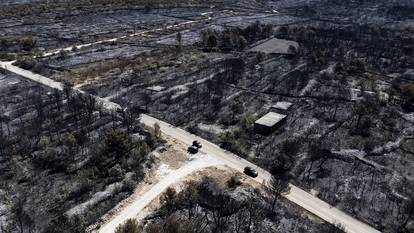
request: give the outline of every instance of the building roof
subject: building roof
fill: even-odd
[[[289,50],[289,47],[292,46],[296,49],[300,48],[299,47],[299,44],[297,42],[288,40],[273,38],[271,39],[266,41],[256,46],[249,49],[248,51],[251,52],[260,52],[268,54],[292,54],[292,51]]]
[[[162,91],[166,88],[165,87],[157,85],[155,86],[151,86],[146,88],[146,89],[151,91],[158,92]]]
[[[286,115],[273,112],[270,112],[268,113],[256,121],[255,124],[258,124],[266,126],[271,127],[275,125],[281,121],[286,118]]]
[[[272,108],[280,110],[285,110],[283,111],[289,110],[292,106],[293,104],[291,102],[281,101],[279,102],[278,102],[272,106]]]

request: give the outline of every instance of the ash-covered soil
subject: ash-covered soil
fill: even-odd
[[[0,77],[0,111],[1,115],[0,134],[0,166],[1,214],[0,229],[5,232],[25,231],[48,232],[72,232],[81,231],[131,193],[138,182],[142,181],[154,161],[149,159],[149,152],[159,144],[149,133],[132,121],[128,132],[124,127],[119,117],[106,113],[95,103],[93,98],[87,96],[69,92],[65,94],[22,79],[11,74],[1,72]],[[113,145],[119,146],[115,150]]]
[[[320,198],[384,232],[411,232],[414,227],[410,205],[413,201],[413,126],[414,79],[413,72],[413,3],[409,0],[396,2],[382,1],[242,1],[204,2],[146,7],[142,5],[82,6],[77,8],[63,7],[23,12],[19,15],[2,14],[0,21],[1,49],[2,59],[13,59],[13,53],[19,54],[18,64],[55,80],[68,82],[90,93],[116,102],[125,107],[133,105],[144,112],[204,137],[241,156],[246,158],[276,174],[281,164],[288,164],[291,182],[319,194]],[[253,127],[254,121],[268,112],[277,110],[270,107],[279,101],[289,101],[294,105],[286,114],[287,122],[268,136],[257,134]],[[19,93],[32,87],[20,87],[22,80],[8,77],[1,80],[7,94],[3,96],[4,111],[11,111],[27,104]],[[287,48],[289,54],[248,53],[247,49],[272,37],[295,41],[300,48]],[[100,43],[47,56],[23,59],[22,55],[41,55],[43,50],[64,48],[86,43],[97,42],[109,38],[120,38],[114,41]],[[2,125],[3,134],[10,128],[13,134],[20,126],[18,117]],[[24,119],[36,115],[32,110],[31,114],[14,114]],[[131,37],[119,37],[136,33]]]

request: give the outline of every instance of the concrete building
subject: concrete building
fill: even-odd
[[[289,111],[293,105],[291,102],[281,101],[271,106],[270,110],[276,112],[284,114],[288,115]]]
[[[286,121],[286,115],[274,112],[269,112],[254,123],[254,128],[255,132],[265,135],[269,135],[270,134],[285,123]]]

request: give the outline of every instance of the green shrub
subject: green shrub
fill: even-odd
[[[220,143],[221,147],[234,153],[241,156],[247,156],[248,152],[248,150],[247,141],[242,138],[245,136],[244,133],[241,129],[237,128],[231,131],[227,131],[221,134],[220,133],[219,139],[220,137]]]

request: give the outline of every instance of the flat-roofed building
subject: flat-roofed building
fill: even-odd
[[[271,106],[270,110],[276,112],[284,114],[288,114],[288,113],[291,108],[293,104],[291,102],[281,101]]]
[[[286,115],[274,112],[269,112],[254,123],[254,128],[255,132],[265,135],[269,135],[270,134],[284,124],[286,120]]]

